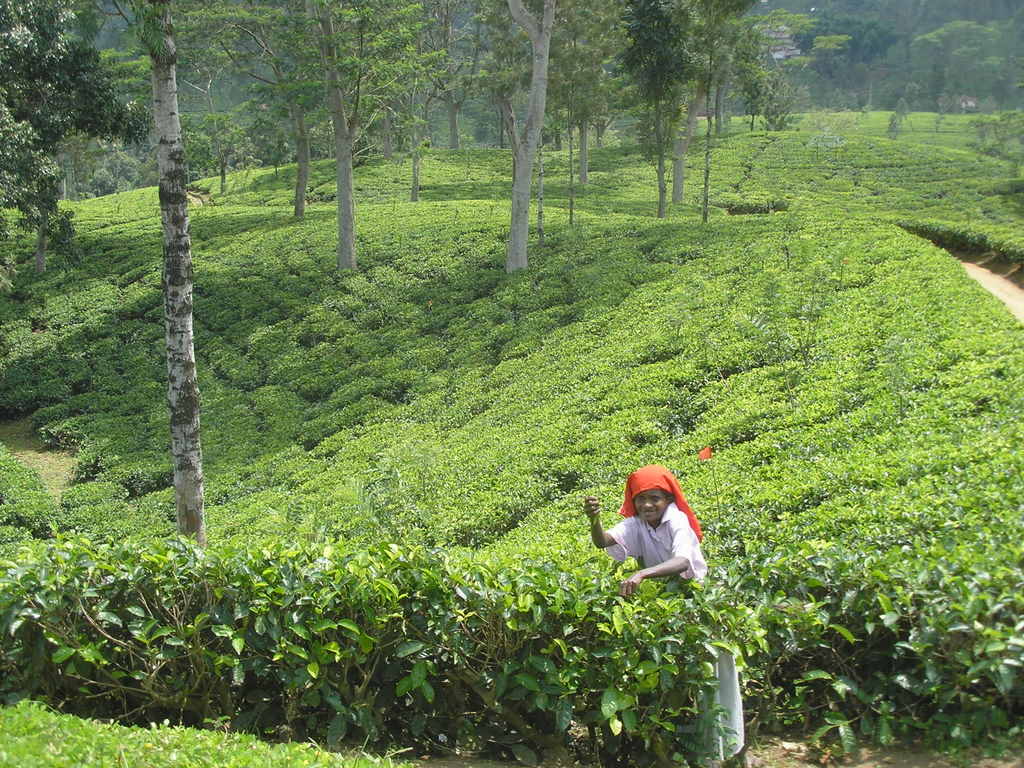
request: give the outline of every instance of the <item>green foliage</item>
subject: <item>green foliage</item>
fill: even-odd
[[[343,756],[322,751],[305,744],[267,745],[249,735],[231,734],[210,730],[200,731],[163,725],[146,728],[130,728],[49,712],[37,702],[24,701],[15,706],[0,710],[0,766],[24,768],[106,768],[116,764],[143,765],[153,768],[340,768],[390,768],[401,765],[386,759],[376,759],[363,756]]]
[[[48,538],[57,522],[55,503],[40,481],[38,475],[25,467],[0,444],[0,552],[10,550],[9,545],[32,538]]]
[[[145,115],[133,105],[122,105],[115,92],[111,72],[102,64],[98,52],[73,35],[73,5],[70,0],[14,2],[2,0],[0,7],[0,126],[0,240],[9,236],[5,209],[17,209],[21,215],[20,222],[29,227],[47,226],[47,219],[57,213],[59,170],[52,158],[60,141],[76,132],[100,137],[139,140],[145,133]],[[6,275],[1,274],[8,265],[0,264],[0,288],[5,287]]]
[[[78,486],[65,493],[57,524],[116,545],[63,542],[45,554],[20,554],[0,591],[26,622],[5,639],[0,677],[83,713],[99,701],[105,714],[201,721],[222,716],[272,736],[399,738],[546,752],[560,750],[569,698],[573,721],[596,725],[611,756],[698,748],[685,733],[707,683],[708,642],[737,643],[747,664],[747,700],[763,727],[802,726],[845,741],[919,734],[962,744],[1012,730],[1021,713],[1019,573],[1022,489],[1021,328],[946,255],[908,232],[960,232],[982,248],[1019,249],[1019,214],[1001,162],[965,150],[966,133],[907,132],[889,142],[877,113],[821,121],[795,132],[729,136],[715,149],[711,198],[722,207],[705,227],[686,203],[666,223],[644,218],[652,174],[634,147],[595,150],[572,228],[566,223],[564,186],[548,183],[548,242],[527,273],[503,273],[507,153],[425,151],[420,204],[407,204],[408,168],[375,159],[357,172],[363,246],[361,272],[334,275],[333,206],[310,204],[304,222],[291,218],[292,170],[234,173],[224,194],[191,211],[197,259],[196,326],[202,392],[210,554],[163,542],[171,522],[155,191],[144,190],[74,205],[82,253],[42,276],[20,275],[13,294],[0,300],[0,405],[9,413],[29,412],[48,442],[78,448]],[[638,604],[617,601],[614,574],[588,547],[577,509],[584,492],[616,499],[625,473],[655,459],[676,469],[707,530],[710,584],[679,597],[653,584]],[[681,669],[679,679],[644,691],[633,672],[648,661]],[[330,165],[313,165],[312,189],[332,193]],[[549,179],[565,178],[567,156],[550,152]],[[648,657],[667,637],[680,638],[668,661]],[[74,605],[80,594],[97,626],[132,650],[106,639]],[[275,617],[280,637],[254,627],[262,614]],[[714,463],[697,463],[696,452],[713,444]],[[961,144],[921,149],[918,137]],[[82,695],[75,674],[102,686]],[[562,633],[579,632],[578,652]],[[0,537],[25,536],[9,524]]]
[[[441,741],[451,748],[473,748],[486,743],[563,755],[566,730],[572,722],[599,728],[608,757],[623,756],[640,747],[699,756],[706,747],[694,742],[693,729],[714,679],[711,661],[715,643],[731,649],[751,631],[749,610],[707,596],[691,584],[674,590],[646,584],[643,603],[611,598],[618,576],[607,568],[595,568],[597,555],[555,552],[546,559],[446,557],[441,553],[386,545],[356,552],[329,547],[301,549],[278,543],[251,549],[212,547],[205,552],[179,540],[139,547],[97,547],[84,540],[59,541],[33,562],[27,556],[0,576],[0,631],[6,639],[0,651],[3,695],[42,697],[75,713],[88,697],[88,714],[144,720],[168,717],[186,724],[227,721],[235,728],[336,742],[347,737],[377,742],[403,738],[424,746]]]

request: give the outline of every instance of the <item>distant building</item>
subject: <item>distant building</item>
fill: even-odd
[[[762,31],[768,42],[768,50],[770,55],[776,61],[783,61],[790,58],[801,56],[803,52],[796,45],[789,28],[783,25],[772,27],[763,27]]]
[[[961,111],[962,112],[977,111],[978,107],[978,102],[977,98],[968,96],[961,96],[958,100],[958,105]]]

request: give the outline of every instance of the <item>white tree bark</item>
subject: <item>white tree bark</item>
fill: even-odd
[[[508,273],[528,266],[527,245],[529,226],[529,209],[531,178],[545,110],[550,44],[556,0],[544,0],[543,18],[539,21],[527,10],[521,0],[507,0],[510,13],[517,24],[524,29],[530,38],[533,52],[532,70],[528,101],[527,117],[521,133],[517,128],[515,115],[510,103],[502,104],[506,125],[508,126],[514,157],[511,222],[506,263]]]
[[[589,172],[589,126],[586,120],[580,122],[579,129],[580,134],[579,145],[579,180],[580,184],[587,184],[589,180],[588,176]]]
[[[299,219],[304,217],[305,206],[309,175],[310,153],[310,141],[302,110],[299,105],[295,105],[291,108],[295,131],[297,167],[294,197],[294,218]]]
[[[162,50],[151,50],[154,119],[158,138],[159,195],[163,230],[165,330],[172,457],[178,531],[194,537],[200,545],[205,545],[204,498],[200,428],[200,400],[193,343],[192,300],[193,272],[186,187],[188,176],[178,108],[175,49],[169,3],[152,3],[158,6],[163,33]]]
[[[49,240],[48,237],[48,224],[46,215],[44,214],[43,221],[37,226],[37,237],[34,255],[35,270],[37,274],[41,274],[45,272],[46,262],[46,254]]]
[[[356,269],[354,201],[352,159],[356,128],[348,116],[340,76],[338,71],[334,24],[329,9],[321,9],[317,0],[307,0],[307,10],[312,19],[318,24],[321,59],[325,75],[325,88],[334,131],[337,197],[336,201],[338,238],[336,263],[338,270]]]
[[[539,248],[543,248],[544,244],[544,176],[543,153],[543,143],[538,147],[537,158],[538,173],[537,190],[537,239]]]
[[[672,203],[683,203],[685,176],[685,157],[694,133],[697,116],[704,103],[705,96],[703,91],[699,89],[687,107],[687,118],[685,128],[680,130],[676,137],[674,148],[673,165],[673,180]]]
[[[449,149],[456,150],[460,149],[459,121],[460,105],[453,97],[447,101],[449,132]]]

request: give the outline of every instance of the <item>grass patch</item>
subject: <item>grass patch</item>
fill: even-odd
[[[20,419],[14,421],[0,422],[0,441],[7,449],[11,455],[36,472],[47,491],[59,502],[63,491],[70,486],[76,459],[71,453],[49,448],[33,432],[31,419]]]
[[[328,752],[303,744],[269,745],[249,735],[164,726],[145,728],[119,726],[52,712],[35,702],[24,701],[15,706],[0,709],[0,766],[7,768],[115,768],[121,766],[143,766],[147,768],[398,768],[404,764],[367,756],[346,756]]]

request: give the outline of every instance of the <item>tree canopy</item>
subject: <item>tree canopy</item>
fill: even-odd
[[[105,138],[139,139],[146,134],[147,118],[142,109],[119,99],[112,71],[102,63],[98,52],[84,39],[76,35],[76,17],[70,0],[0,0],[0,179],[0,208],[20,211],[24,226],[42,227],[57,208],[60,174],[52,156],[61,142],[76,133]],[[9,236],[8,222],[0,214],[0,237]]]

